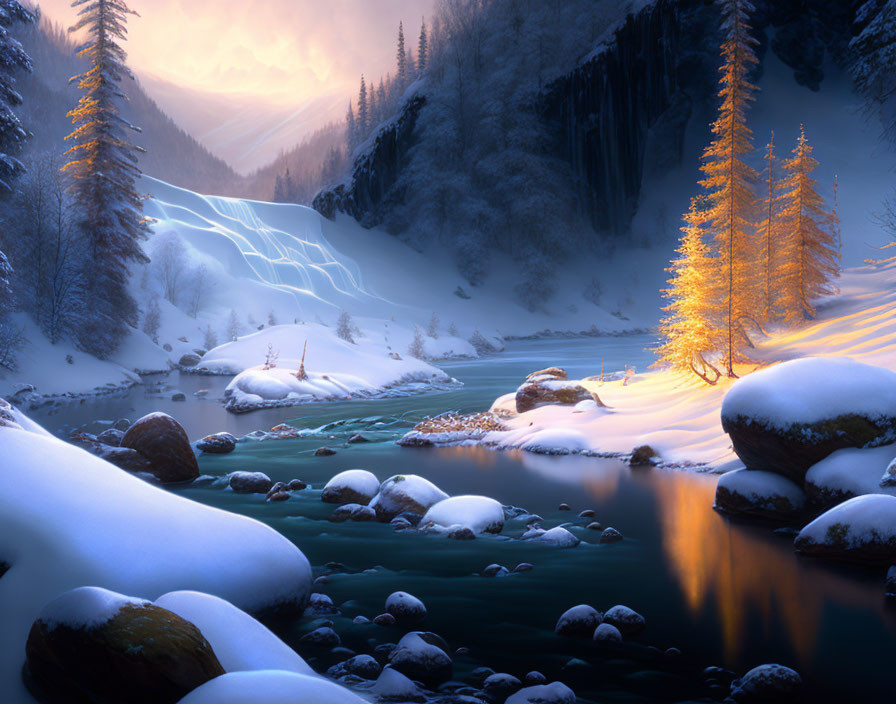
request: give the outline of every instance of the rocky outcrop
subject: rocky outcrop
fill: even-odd
[[[593,394],[579,384],[560,380],[552,381],[546,379],[542,381],[533,381],[527,382],[518,388],[515,399],[517,413],[524,413],[537,407],[552,404],[573,405],[586,400],[597,400]]]
[[[323,191],[315,197],[312,204],[313,208],[329,219],[333,219],[338,211],[353,217],[365,227],[373,227],[382,223],[384,214],[393,203],[400,203],[403,199],[403,194],[397,184],[406,160],[407,155],[415,140],[414,130],[420,111],[427,101],[423,95],[415,95],[407,101],[396,119],[383,126],[367,147],[355,159],[349,183],[340,184],[331,189]]]

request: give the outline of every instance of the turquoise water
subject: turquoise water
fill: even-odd
[[[649,337],[512,341],[505,352],[492,358],[441,365],[466,385],[457,391],[400,399],[335,403],[231,416],[217,403],[223,380],[197,377],[169,377],[162,384],[188,392],[211,388],[208,399],[176,404],[141,390],[37,418],[51,428],[78,425],[94,418],[136,417],[150,410],[166,410],[183,422],[192,438],[220,429],[243,434],[284,422],[318,432],[300,439],[242,443],[231,456],[200,458],[202,473],[219,476],[235,470],[263,471],[276,480],[302,479],[313,487],[280,504],[266,504],[261,496],[242,496],[212,485],[177,490],[189,498],[258,518],[297,543],[327,582],[316,587],[340,606],[341,614],[332,618],[345,646],[360,653],[401,637],[399,631],[350,623],[354,615],[376,616],[388,594],[400,588],[421,598],[430,610],[426,627],[470,653],[455,658],[455,678],[466,681],[471,670],[482,665],[521,676],[534,668],[573,687],[584,701],[617,702],[677,701],[706,695],[699,672],[710,663],[742,671],[768,661],[795,667],[807,681],[808,701],[891,701],[890,663],[896,650],[896,613],[884,603],[882,574],[828,565],[796,556],[790,535],[775,534],[770,527],[733,523],[712,511],[715,476],[633,468],[613,460],[497,453],[476,448],[402,449],[393,442],[423,416],[447,410],[467,412],[486,409],[496,396],[513,390],[529,371],[551,364],[565,366],[574,378],[598,373],[602,357],[606,373],[650,364]],[[525,525],[510,521],[502,535],[461,542],[373,523],[329,523],[333,507],[319,501],[319,489],[336,472],[357,467],[371,470],[382,480],[396,473],[420,473],[451,494],[483,494],[542,515],[546,527],[565,524],[584,542],[572,550],[559,550],[517,540]],[[621,602],[645,615],[648,629],[633,644],[615,651],[554,636],[553,624],[565,608],[587,602],[602,610]],[[327,658],[301,648],[297,640],[316,623],[307,617],[281,635],[322,668]],[[496,580],[477,575],[491,562],[512,568],[522,561],[534,564],[533,571]],[[616,545],[597,545],[598,533],[583,526],[592,519],[616,527],[626,538]],[[360,430],[375,442],[348,446],[344,442]],[[335,457],[313,457],[313,451],[324,444],[338,449]],[[673,646],[683,653],[672,661],[659,652]],[[577,518],[583,508],[596,511],[595,519]],[[334,562],[344,565],[331,575],[325,564]],[[557,510],[561,501],[571,505],[572,513]]]

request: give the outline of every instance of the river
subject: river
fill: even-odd
[[[535,668],[572,686],[583,701],[618,702],[678,701],[707,695],[699,672],[711,663],[742,672],[760,663],[777,662],[796,668],[804,678],[809,702],[893,701],[892,659],[896,652],[896,611],[884,600],[882,573],[821,563],[794,554],[791,535],[726,519],[711,509],[717,476],[687,472],[631,468],[619,461],[578,457],[551,457],[468,448],[402,449],[393,442],[422,417],[447,410],[484,411],[498,395],[513,390],[527,373],[550,364],[564,366],[572,378],[598,373],[602,358],[606,373],[650,365],[649,337],[511,341],[503,353],[483,359],[440,364],[465,385],[456,391],[399,399],[339,402],[233,416],[222,409],[223,378],[171,374],[125,394],[33,413],[34,418],[62,436],[74,428],[101,429],[94,419],[135,418],[154,410],[167,411],[183,423],[192,439],[221,429],[240,435],[284,422],[316,431],[301,439],[241,443],[232,455],[200,457],[201,472],[219,476],[235,470],[263,471],[276,481],[300,478],[317,490],[334,474],[348,468],[368,468],[382,480],[396,473],[415,473],[428,478],[450,494],[482,494],[542,515],[547,527],[569,523],[585,526],[577,512],[591,508],[602,525],[615,527],[626,537],[620,544],[599,546],[593,531],[576,530],[585,541],[575,549],[559,550],[517,540],[524,526],[508,524],[504,535],[463,542],[412,531],[396,531],[386,524],[327,522],[333,507],[320,502],[318,491],[297,492],[289,502],[269,504],[260,496],[236,495],[217,484],[177,489],[183,496],[262,520],[295,542],[311,560],[317,576],[327,573],[326,562],[345,565],[321,587],[343,611],[332,619],[345,645],[360,653],[399,634],[379,627],[352,624],[354,615],[376,616],[388,594],[400,588],[424,600],[429,611],[427,627],[470,653],[455,658],[455,679],[466,680],[472,669],[483,665],[520,676]],[[648,648],[628,648],[612,654],[553,634],[554,622],[565,609],[586,602],[603,611],[616,603],[628,605],[647,617],[647,629],[637,641],[650,646],[681,649],[681,658],[669,659]],[[477,576],[491,562],[513,567],[522,561],[534,564],[533,571],[496,580]],[[281,635],[293,645],[312,625],[308,618]],[[339,450],[335,457],[315,457],[312,452],[325,444]],[[361,430],[373,443],[348,445],[344,441]],[[173,390],[183,391],[190,400],[180,403],[169,400]],[[571,505],[572,513],[558,510],[561,501]]]

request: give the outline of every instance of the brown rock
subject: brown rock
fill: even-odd
[[[532,381],[541,377],[552,377],[559,380],[567,380],[568,378],[566,370],[558,367],[550,367],[530,373],[527,377],[527,381]]]
[[[175,419],[165,413],[152,413],[140,419],[129,428],[121,442],[121,447],[134,449],[150,461],[150,470],[162,483],[187,482],[199,476],[198,464],[185,431]]]
[[[93,702],[131,704],[174,704],[195,688],[225,672],[211,647],[196,626],[173,613],[151,604],[126,605],[112,618],[99,626],[73,628],[59,623],[51,627],[39,620],[33,625],[26,644],[25,682],[40,701]]]
[[[528,381],[518,388],[516,395],[516,409],[518,413],[524,413],[539,406],[553,404],[574,405],[585,400],[598,400],[592,393],[580,385],[572,383],[556,382]]]

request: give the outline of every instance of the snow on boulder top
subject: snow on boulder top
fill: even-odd
[[[383,482],[378,493],[369,504],[376,510],[378,515],[394,515],[406,511],[423,514],[433,505],[448,498],[448,495],[431,482],[421,476],[410,474],[393,476]]]
[[[880,552],[891,561],[896,560],[896,496],[872,494],[852,498],[827,511],[804,527],[797,536],[795,543],[799,549],[812,552],[816,546],[835,551],[847,558],[853,551],[857,557],[861,552]]]
[[[546,685],[538,685],[524,688],[506,699],[505,704],[576,704],[577,699],[573,691],[561,682],[554,682]]]
[[[851,414],[860,415],[871,419],[896,415],[896,373],[882,367],[865,364],[845,357],[811,357],[786,362],[757,371],[737,381],[728,392],[722,404],[722,421],[746,418],[783,430],[794,424],[809,423]]]
[[[335,475],[326,484],[321,495],[322,500],[329,503],[362,503],[367,504],[379,491],[380,483],[376,476],[369,471],[361,469],[349,469]]]
[[[98,587],[79,587],[63,593],[44,607],[40,614],[39,618],[50,631],[61,625],[74,629],[93,629],[106,623],[116,616],[123,607],[131,605],[141,607],[148,605],[148,601],[126,596]]]
[[[496,500],[482,496],[467,495],[448,498],[433,505],[426,513],[421,521],[421,526],[430,523],[443,527],[459,525],[464,526],[476,533],[488,532],[493,533],[498,533],[502,530],[504,523],[504,513],[503,506]]]
[[[180,700],[179,704],[366,704],[365,700],[340,685],[319,677],[269,669],[265,670],[228,673],[208,681]]]

